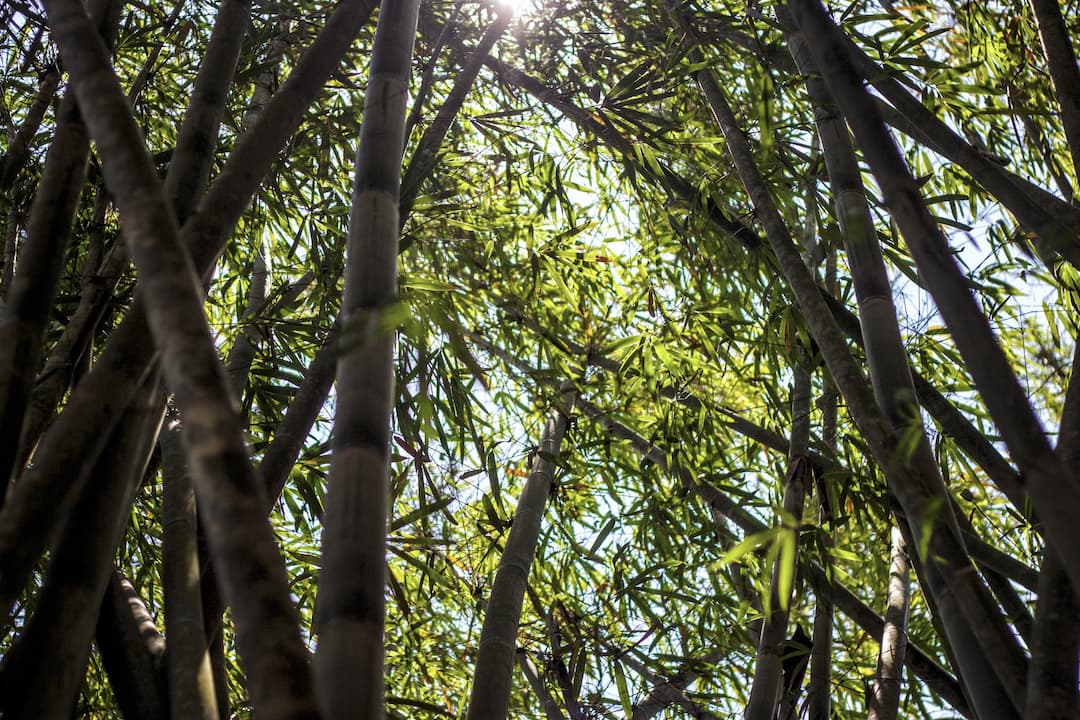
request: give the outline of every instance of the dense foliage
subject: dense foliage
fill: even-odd
[[[1045,565],[1046,549],[1076,546],[1075,436],[1054,455],[1003,418],[1055,443],[1063,415],[1080,412],[1071,380],[1080,238],[1073,201],[1080,147],[1069,145],[1080,98],[1076,62],[1046,43],[1043,17],[1054,2],[830,3],[829,15],[854,45],[823,73],[839,107],[815,107],[791,50],[803,41],[817,60],[840,35],[803,30],[818,5],[654,0],[540,0],[516,7],[444,1],[420,3],[405,128],[397,299],[376,309],[365,333],[396,333],[386,549],[385,712],[389,717],[458,718],[490,677],[474,676],[485,613],[526,479],[540,477],[542,515],[519,622],[508,629],[515,649],[510,718],[734,717],[743,713],[772,651],[784,673],[764,690],[769,716],[862,717],[989,717],[986,698],[1006,698],[993,717],[1051,718],[1076,705],[1076,616],[1042,612],[1045,597],[1073,608],[1069,557]],[[65,126],[80,126],[63,38],[48,28],[67,0],[2,3],[0,175],[3,418],[0,474],[13,478],[0,519],[0,594],[5,600],[0,672],[3,717],[23,717],[52,702],[46,716],[164,718],[181,651],[165,652],[181,634],[210,637],[211,694],[222,717],[274,716],[249,689],[253,674],[272,672],[237,651],[230,611],[218,651],[213,530],[169,540],[170,526],[195,524],[178,501],[188,473],[175,431],[203,405],[186,403],[153,300],[124,249],[128,221],[95,124],[89,163],[62,176],[67,201],[45,181]],[[345,253],[351,227],[365,222],[354,177],[378,8],[324,79],[305,79],[314,101],[269,102],[329,21],[333,3],[92,0],[104,37],[116,28],[111,63],[160,176],[193,166],[191,186],[165,183],[184,240],[199,222],[225,244],[194,254],[199,272],[216,256],[205,309],[241,418],[266,503],[306,647],[315,650],[323,523],[335,430],[334,360],[374,341],[338,317],[347,270],[377,259]],[[873,238],[878,239],[919,404],[869,358],[879,310],[855,298],[867,266],[851,255],[856,229],[837,192],[828,120],[882,113],[919,189],[905,193],[853,121]],[[182,117],[216,96],[192,90],[225,13],[251,15],[233,76],[228,58],[208,72],[225,78],[221,123],[194,153],[180,141]],[[1000,415],[987,397],[1009,392],[985,354],[953,339],[979,323],[941,295],[948,283],[973,295],[1031,405]],[[928,208],[966,280],[935,283],[896,198]],[[968,572],[1006,631],[957,628],[955,602],[925,587]],[[775,242],[786,229],[846,337],[830,345]],[[897,669],[878,655],[886,606],[909,640],[898,708],[875,704],[875,680]],[[169,601],[170,573],[197,556],[204,584],[194,626],[169,621],[167,603],[190,608],[198,589]],[[266,155],[253,197],[215,192],[241,152]],[[972,678],[963,642],[973,633],[989,664],[1022,672],[988,689]],[[244,135],[291,111],[297,117],[280,142],[244,146]],[[909,609],[889,590],[905,547],[914,564]],[[122,328],[138,297],[150,309],[153,336]],[[171,406],[158,436],[164,394],[148,355],[159,344]],[[944,527],[960,533],[963,563],[936,546]],[[898,489],[909,471],[929,489],[912,505]],[[844,71],[858,72],[872,93],[842,95]],[[14,502],[34,482],[49,490],[35,507]],[[868,391],[871,371],[878,400],[868,416],[852,398]],[[1066,1],[1059,27],[1076,36],[1080,18]],[[847,352],[862,371],[843,377],[832,357]],[[1062,696],[1049,710],[1032,700],[1050,686]],[[1040,630],[1062,643],[1031,653]],[[200,512],[215,502],[195,477]],[[745,142],[757,182],[734,147]],[[49,586],[70,605],[50,610]],[[234,227],[224,207],[242,197]],[[253,589],[275,580],[245,574]]]

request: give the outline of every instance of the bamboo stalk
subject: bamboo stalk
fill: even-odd
[[[85,480],[86,465],[102,451],[103,438],[118,420],[118,415],[151,367],[155,351],[145,340],[147,330],[143,304],[138,297],[125,319],[113,333],[93,369],[81,383],[38,446],[39,461],[22,476],[0,513],[0,613],[6,614],[29,577],[34,562],[53,537]],[[203,199],[191,222],[185,224],[183,239],[201,273],[206,277],[234,226],[282,146],[293,131],[371,13],[373,0],[348,0],[340,4],[250,132],[242,136],[228,162]]]
[[[323,532],[323,563],[319,581],[315,669],[321,708],[327,718],[382,718],[384,690],[385,552],[389,480],[390,415],[394,393],[394,327],[387,322],[396,302],[400,176],[411,65],[418,13],[418,0],[387,0],[380,8],[356,161],[341,317],[342,352],[338,359],[336,417]]]
[[[513,16],[512,10],[507,6],[499,5],[495,19],[488,27],[462,69],[455,78],[453,86],[439,108],[433,121],[424,131],[401,179],[400,210],[400,224],[409,216],[422,184],[430,175],[437,163],[439,153],[446,135],[457,116],[477,77],[487,55],[505,32]]]
[[[159,671],[165,650],[164,643],[143,603],[130,583],[115,571],[110,577],[97,621],[95,640],[105,671],[123,717],[144,720],[166,720],[169,716],[167,707],[168,695]]]
[[[18,446],[30,392],[42,353],[43,337],[53,306],[89,161],[90,143],[73,94],[66,91],[57,112],[56,126],[38,187],[31,205],[26,235],[11,282],[5,288],[6,303],[0,311],[0,504],[6,494],[18,453]],[[94,0],[87,9],[107,47],[111,48],[116,36],[122,1]]]
[[[1080,696],[1075,679],[1080,671],[1080,625],[1075,621],[1080,612],[1080,604],[1075,585],[1071,582],[1054,547],[1044,546],[1041,572],[1038,579],[1038,600],[1030,645],[1032,656],[1028,678],[1029,689],[1025,720],[1060,720],[1077,716],[1080,711]],[[1080,355],[1080,344],[1074,351],[1073,372],[1068,385],[1059,430],[1057,451],[1064,461],[1075,467],[1080,460],[1080,376],[1075,371]]]
[[[788,470],[785,478],[781,516],[784,532],[793,534],[782,541],[793,545],[791,553],[779,552],[773,566],[770,587],[769,601],[757,648],[757,656],[749,700],[744,713],[745,720],[773,720],[782,699],[783,684],[782,663],[785,653],[789,614],[795,585],[794,578],[797,571],[799,543],[807,484],[810,479],[809,462],[807,458],[810,424],[810,375],[804,368],[797,366],[793,368],[794,384],[791,403],[792,411],[792,437],[790,445]],[[788,579],[785,590],[782,578],[786,575]]]
[[[908,521],[921,538],[924,526],[928,531],[927,557],[934,559],[924,576],[944,618],[941,623],[963,649],[961,656],[969,673],[981,683],[981,701],[998,712],[1007,705],[1002,702],[1007,696],[1018,709],[1022,704],[1025,657],[1005,626],[984,587],[970,572],[970,563],[950,515],[932,510],[947,499],[934,491],[933,468],[916,454],[913,463],[897,451],[897,441],[874,400],[868,397],[864,378],[846,347],[810,273],[799,256],[746,139],[723,93],[696,47],[691,45],[688,57],[701,67],[695,74],[726,140],[737,170],[749,194],[785,277],[788,281],[836,383],[847,400],[849,410],[868,443]],[[673,5],[668,7],[683,33],[692,39],[693,31]],[[998,683],[984,672],[987,654],[994,658],[992,665],[998,672]],[[897,400],[912,403],[901,395]],[[968,631],[969,623],[978,633]],[[895,361],[892,355],[882,359]],[[976,635],[980,643],[971,642]]]
[[[1045,527],[1046,538],[1060,553],[1073,581],[1080,584],[1080,547],[1070,540],[1080,518],[1080,483],[1055,455],[986,318],[967,287],[964,274],[949,253],[947,243],[925,205],[909,171],[858,78],[842,60],[838,46],[838,30],[816,0],[790,3],[819,67],[825,70],[825,79],[853,129],[868,162],[877,177],[883,196],[907,243],[981,395],[1020,468],[1033,503]]]
[[[518,663],[529,684],[540,703],[545,715],[546,720],[567,720],[544,682],[525,650],[519,649],[517,653]]]
[[[575,392],[572,384],[564,383],[560,404],[544,427],[530,473],[521,494],[485,611],[472,683],[466,720],[480,720],[506,717],[509,709],[514,664],[523,598],[540,533],[546,503],[555,485],[555,472],[562,456],[561,446],[573,408]]]

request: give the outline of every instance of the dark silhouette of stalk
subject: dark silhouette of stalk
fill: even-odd
[[[418,16],[418,0],[388,0],[380,8],[356,161],[341,316],[341,329],[336,384],[337,395],[334,436],[323,531],[323,561],[320,575],[316,627],[319,638],[315,666],[321,708],[325,718],[383,718],[384,677],[385,551],[389,480],[390,415],[394,393],[394,326],[387,320],[397,300],[397,264],[400,217],[398,199],[412,56]]]
[[[49,66],[40,79],[37,93],[27,112],[23,121],[9,139],[7,148],[0,157],[0,195],[6,195],[19,171],[23,168],[28,157],[30,144],[37,133],[46,112],[52,103],[58,88],[60,79],[60,70],[55,64]]]
[[[1032,655],[1028,678],[1028,699],[1025,720],[1058,720],[1075,717],[1080,713],[1080,700],[1075,679],[1080,671],[1080,625],[1075,621],[1080,612],[1080,601],[1055,549],[1046,544],[1039,580],[1035,619],[1030,644]],[[1065,462],[1074,467],[1080,460],[1080,379],[1074,373],[1068,385],[1060,424],[1057,451]],[[1073,368],[1080,359],[1080,345],[1074,353]]]
[[[142,720],[165,720],[169,717],[165,684],[160,671],[164,653],[164,640],[157,631],[144,604],[129,581],[114,572],[109,579],[99,613],[95,635],[95,643],[122,716]]]

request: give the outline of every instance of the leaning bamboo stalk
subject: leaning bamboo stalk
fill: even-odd
[[[457,116],[468,94],[471,90],[487,55],[505,32],[513,16],[512,10],[507,6],[497,6],[497,17],[486,29],[481,39],[456,77],[450,92],[441,104],[435,118],[425,130],[401,179],[400,212],[401,223],[407,218],[418,195],[422,182],[428,178],[437,163],[439,153],[446,135]]]
[[[29,156],[30,145],[39,128],[47,110],[51,105],[59,86],[60,70],[55,64],[49,66],[39,80],[38,89],[23,121],[8,140],[8,147],[0,157],[0,196],[5,196]]]
[[[201,284],[187,252],[119,82],[109,66],[107,51],[76,0],[49,0],[45,3],[54,39],[66,64],[85,122],[101,156],[104,175],[125,224],[125,234],[137,266],[150,329],[161,352],[165,378],[185,419],[185,443],[199,495],[205,499],[205,525],[237,626],[237,643],[247,668],[254,708],[265,717],[317,717],[307,676],[307,654],[298,634],[299,619],[288,593],[288,581],[271,527],[260,512],[259,487],[247,459],[245,442],[236,412],[229,404],[226,381],[203,309]]]
[[[795,586],[794,579],[798,564],[798,550],[807,485],[810,479],[810,466],[807,457],[810,427],[810,375],[804,368],[796,366],[793,371],[794,381],[791,404],[792,410],[792,430],[787,472],[785,477],[781,517],[783,532],[792,534],[783,540],[793,546],[790,553],[779,552],[773,565],[768,605],[757,649],[757,657],[749,700],[744,713],[745,720],[772,720],[782,699],[783,681],[782,664],[788,627],[789,612]],[[782,579],[786,574],[788,579],[785,590]]]
[[[113,559],[160,426],[161,414],[158,408],[162,393],[159,383],[151,378],[139,393],[94,470],[91,482],[81,498],[61,540],[53,552],[33,616],[7,655],[0,671],[0,706],[4,719],[69,717],[84,677],[99,610],[113,567]]]
[[[528,656],[527,652],[520,649],[517,653],[518,663],[530,686],[537,697],[544,712],[546,720],[566,720],[557,702],[540,676],[535,665]]]
[[[522,490],[484,614],[466,719],[475,720],[506,717],[509,711],[515,653],[517,649],[517,636],[525,590],[539,537],[546,503],[555,485],[554,476],[562,454],[561,446],[573,408],[575,392],[571,384],[564,384],[562,396],[552,416],[545,425],[530,473]]]
[[[692,45],[688,57],[702,68],[694,74],[724,135],[737,171],[745,185],[782,270],[839,389],[848,401],[849,410],[885,475],[890,489],[917,533],[928,529],[927,557],[934,559],[926,568],[925,577],[955,644],[963,647],[962,655],[968,675],[982,684],[978,693],[984,706],[1000,713],[1002,708],[1022,706],[1025,658],[980,582],[970,571],[970,563],[955,525],[933,509],[945,499],[934,494],[934,482],[922,473],[932,470],[924,462],[908,463],[902,453],[898,453],[897,439],[874,398],[869,397],[865,380],[846,346],[814,280],[796,249],[746,138],[722,90],[696,47]],[[671,14],[687,37],[693,37],[693,30],[672,4],[668,4]],[[999,672],[997,678],[987,671],[987,654],[995,659],[989,665]]]
[[[917,127],[917,136],[961,166],[981,185],[1016,217],[1018,221],[1073,263],[1080,261],[1080,243],[1074,226],[1080,216],[1080,211],[1033,184],[1007,171],[976,148],[959,138],[953,130],[907,91],[902,84],[870,59],[855,43],[845,36],[838,39],[838,61],[844,62],[845,67],[873,84],[875,88]]]
[[[182,443],[180,418],[173,412],[168,415],[160,440],[163,482],[162,513],[163,538],[162,575],[166,629],[168,641],[167,669],[170,715],[173,720],[216,720],[219,715],[214,683],[203,625],[203,612],[200,588],[200,567],[197,544],[196,498]]]
[[[1058,0],[1030,0],[1051,79],[1059,106],[1061,119],[1072,160],[1074,175],[1080,181],[1080,71],[1077,66],[1077,57],[1069,36],[1069,32]]]
[[[321,707],[326,718],[382,718],[384,690],[385,552],[389,481],[390,413],[393,405],[395,328],[388,321],[397,300],[397,262],[399,235],[398,198],[411,65],[418,13],[418,0],[387,0],[380,8],[356,161],[341,316],[341,346],[336,379],[337,401],[323,534],[323,562],[319,583],[315,670]]]
[[[947,242],[919,194],[915,182],[860,80],[843,60],[835,26],[816,0],[790,2],[817,64],[825,73],[825,78],[839,106],[845,114],[880,185],[885,202],[896,221],[984,401],[1023,474],[1033,505],[1043,523],[1048,543],[1058,550],[1073,582],[1080,585],[1080,547],[1070,539],[1080,523],[1080,483],[1054,453],[1024,391],[966,283],[966,277],[949,253]]]
[[[155,352],[145,340],[147,332],[143,303],[138,298],[125,319],[113,333],[90,373],[84,378],[39,444],[39,462],[25,472],[0,512],[0,614],[6,615],[26,582],[38,556],[53,539],[85,477],[86,465],[100,453],[104,439],[153,363]],[[284,144],[373,11],[372,0],[342,2],[249,132],[242,136],[224,168],[205,195],[195,216],[186,224],[182,237],[202,275],[208,274],[232,230]]]
[[[651,720],[670,706],[677,705],[697,720],[718,720],[717,716],[703,708],[686,694],[686,688],[698,678],[699,672],[693,667],[689,667],[669,677],[659,677],[650,671],[644,664],[629,656],[624,656],[620,660],[636,671],[652,687],[642,699],[634,703],[630,720]],[[728,652],[724,649],[716,649],[701,658],[697,658],[692,661],[691,666],[711,665],[720,661]]]
[[[240,53],[250,22],[249,16],[251,0],[222,0],[192,89],[191,99],[180,126],[175,147],[164,184],[164,192],[173,209],[180,224],[184,223],[202,196],[209,177],[222,118],[225,114],[228,91],[232,85]]]

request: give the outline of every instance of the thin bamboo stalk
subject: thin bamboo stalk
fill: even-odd
[[[527,652],[523,650],[518,650],[517,655],[518,664],[537,698],[544,712],[546,720],[566,720],[559,706],[539,674],[535,665],[528,656]]]
[[[485,611],[466,719],[477,720],[506,717],[509,709],[517,636],[525,590],[539,538],[545,506],[555,484],[554,476],[562,451],[561,447],[573,409],[575,392],[572,384],[564,384],[564,392],[555,411],[544,427],[530,473],[521,494]]]
[[[513,11],[509,7],[499,5],[495,19],[488,27],[456,78],[450,92],[440,106],[433,121],[425,130],[402,177],[400,201],[400,220],[402,224],[409,215],[420,190],[421,185],[430,175],[437,163],[439,153],[446,135],[457,116],[477,77],[487,55],[505,32],[513,16]]]
[[[783,684],[782,662],[785,652],[790,607],[792,602],[804,503],[810,476],[810,466],[807,458],[810,424],[810,375],[804,368],[797,366],[793,369],[794,385],[791,402],[792,412],[792,436],[789,453],[789,464],[785,479],[781,519],[784,533],[793,533],[788,537],[782,537],[782,543],[792,545],[790,552],[779,551],[772,570],[769,599],[757,649],[757,657],[749,700],[744,713],[745,720],[773,720],[782,699]]]
[[[160,439],[163,480],[162,516],[163,534],[162,578],[164,594],[166,631],[168,640],[167,668],[170,715],[173,720],[216,720],[219,716],[217,698],[203,626],[203,609],[199,584],[201,576],[197,545],[196,499],[183,448],[179,416],[174,412],[169,415]]]

